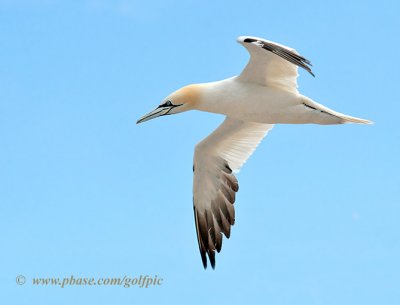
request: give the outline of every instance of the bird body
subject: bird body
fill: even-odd
[[[275,124],[319,124],[323,125],[351,123],[370,124],[370,121],[342,114],[326,107],[299,93],[297,88],[298,66],[315,76],[311,70],[311,63],[291,48],[260,38],[249,36],[239,36],[238,41],[250,52],[250,60],[240,75],[220,81],[186,86],[168,95],[158,107],[137,121],[140,123],[160,116],[174,114],[190,110],[197,110],[226,115],[225,120],[216,130],[196,145],[194,156],[193,202],[196,230],[199,248],[204,268],[207,268],[207,255],[213,269],[215,265],[215,252],[220,252],[222,245],[222,234],[229,238],[232,225],[235,221],[235,211],[233,205],[239,186],[235,175],[250,156],[264,137]]]
[[[336,112],[315,102],[311,99],[296,92],[292,92],[269,86],[262,86],[257,84],[244,82],[237,77],[233,77],[225,80],[214,82],[188,86],[191,88],[185,88],[184,93],[188,90],[198,90],[197,96],[198,100],[193,104],[193,109],[208,112],[221,114],[244,121],[255,122],[269,124],[307,124],[311,123],[318,124],[334,124],[347,123],[348,116]]]

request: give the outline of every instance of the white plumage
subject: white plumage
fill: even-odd
[[[233,205],[238,187],[238,182],[234,175],[247,160],[274,124],[282,123],[295,124],[336,124],[351,123],[370,124],[370,121],[349,116],[332,110],[299,93],[297,89],[298,66],[314,75],[311,70],[311,63],[291,48],[260,38],[249,36],[240,36],[237,40],[250,52],[250,60],[240,75],[222,81],[191,85],[181,88],[170,95],[153,111],[139,119],[137,124],[159,116],[173,114],[191,110],[198,110],[226,115],[226,119],[213,133],[196,145],[194,157],[193,205],[199,247],[204,267],[207,267],[207,255],[213,268],[215,267],[215,251],[220,252],[222,244],[222,233],[229,238],[231,226],[235,220],[235,213]]]

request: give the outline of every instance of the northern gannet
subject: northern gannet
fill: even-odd
[[[257,37],[241,36],[236,40],[247,49],[250,54],[249,62],[240,75],[220,81],[188,85],[167,96],[157,108],[138,120],[136,124],[161,116],[174,114],[190,110],[197,110],[226,115],[225,120],[215,131],[196,145],[194,155],[193,205],[196,230],[199,248],[204,268],[207,267],[207,255],[213,269],[215,268],[215,251],[220,252],[222,244],[222,233],[229,239],[230,230],[235,221],[235,212],[234,208],[235,194],[238,190],[238,182],[233,173],[237,173],[275,123],[294,124],[335,124],[352,123],[369,124],[373,122],[367,120],[349,116],[332,110],[299,93],[297,89],[298,66],[304,69],[314,76],[311,70],[311,63],[292,48]]]

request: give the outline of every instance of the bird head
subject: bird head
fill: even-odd
[[[157,108],[145,115],[140,118],[137,122],[137,124],[144,122],[157,117],[179,113],[190,110],[195,109],[195,104],[199,101],[200,91],[200,85],[189,85],[178,90],[174,92],[165,98]]]

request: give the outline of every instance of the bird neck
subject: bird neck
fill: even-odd
[[[230,79],[227,80],[198,84],[199,91],[198,98],[197,102],[193,105],[196,110],[223,114],[226,110],[225,103],[229,98],[229,87]]]

